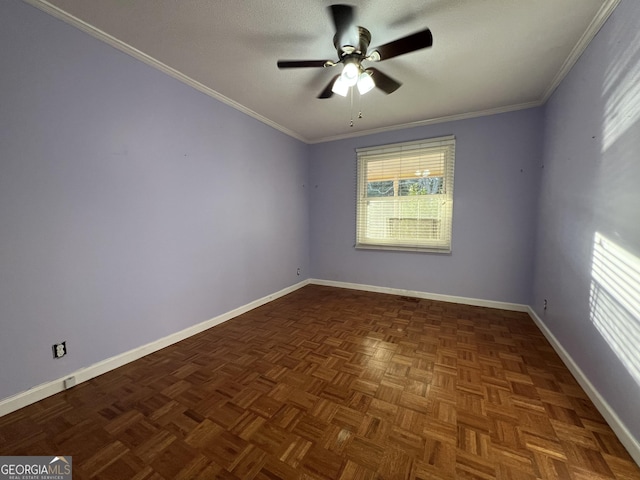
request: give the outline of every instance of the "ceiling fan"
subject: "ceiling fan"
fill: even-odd
[[[318,68],[333,67],[343,63],[342,73],[334,76],[317,98],[329,98],[335,93],[345,97],[351,87],[357,86],[359,93],[364,94],[376,86],[388,94],[396,91],[402,84],[376,68],[363,66],[362,61],[378,62],[421,49],[431,47],[433,43],[433,38],[430,30],[426,29],[385,44],[367,53],[371,38],[370,30],[354,24],[354,16],[355,8],[350,5],[336,4],[329,7],[330,12],[336,31],[333,40],[338,56],[338,61],[326,60],[278,60],[277,65],[279,69],[292,68]]]

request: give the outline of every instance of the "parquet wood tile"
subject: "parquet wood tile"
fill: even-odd
[[[309,285],[267,305],[71,389],[0,418],[0,455],[72,455],[75,479],[193,480],[198,479],[328,479],[415,480],[494,479],[517,480],[564,479],[640,479],[640,470],[527,314],[404,297]]]

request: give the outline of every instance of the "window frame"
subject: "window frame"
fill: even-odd
[[[357,158],[356,181],[356,249],[363,249],[422,252],[448,254],[452,253],[453,201],[454,171],[455,163],[455,136],[449,135],[434,138],[356,149]],[[387,221],[396,220],[395,224],[408,220],[414,220],[417,229],[424,228],[426,232],[430,228],[437,233],[437,238],[424,238],[413,243],[409,237],[389,238],[394,236],[387,229],[386,238],[376,237],[371,234],[371,228],[368,224],[368,207],[372,200],[377,203],[387,202],[392,203],[395,210],[399,210],[403,201],[410,196],[400,194],[400,182],[414,177],[403,176],[401,171],[403,158],[407,158],[410,165],[418,165],[418,158],[442,154],[442,175],[428,175],[432,178],[443,177],[443,193],[427,193],[423,197],[431,197],[430,201],[434,203],[441,200],[436,217],[421,218],[405,216],[386,217]],[[372,197],[367,196],[367,185],[373,181],[381,182],[394,180],[394,196]],[[388,162],[394,169],[388,178],[378,176],[374,181],[367,177],[368,167],[371,162]],[[394,221],[384,228],[393,230]],[[434,223],[434,227],[427,227],[431,223]],[[425,204],[429,204],[425,198]]]

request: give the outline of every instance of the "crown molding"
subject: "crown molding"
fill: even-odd
[[[510,105],[489,109],[428,119],[386,127],[366,130],[351,133],[325,137],[314,140],[308,140],[307,143],[314,144],[322,143],[375,134],[423,126],[481,117],[538,107],[544,104],[542,101],[532,101],[532,102]]]
[[[281,132],[306,144],[316,144],[429,125],[493,115],[537,107],[544,105],[572,68],[590,43],[620,2],[620,0],[606,0],[563,64],[561,68],[539,100],[524,103],[465,113],[427,119],[419,121],[349,133],[335,135],[314,139],[307,138],[294,131],[279,124],[210,88],[124,42],[70,14],[45,0],[21,0],[90,35],[199,91]]]
[[[546,103],[561,83],[571,70],[588,46],[621,1],[619,0],[606,0],[586,30],[578,41],[543,95],[541,101],[542,104]]]
[[[201,92],[283,133],[308,144],[308,140],[297,133],[263,116],[180,72],[122,41],[70,14],[45,0],[21,0],[66,23],[127,54]]]

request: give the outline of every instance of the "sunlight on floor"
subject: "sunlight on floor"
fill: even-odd
[[[597,231],[594,238],[591,291],[590,295],[590,313],[592,321],[638,384],[640,383],[640,259]]]

